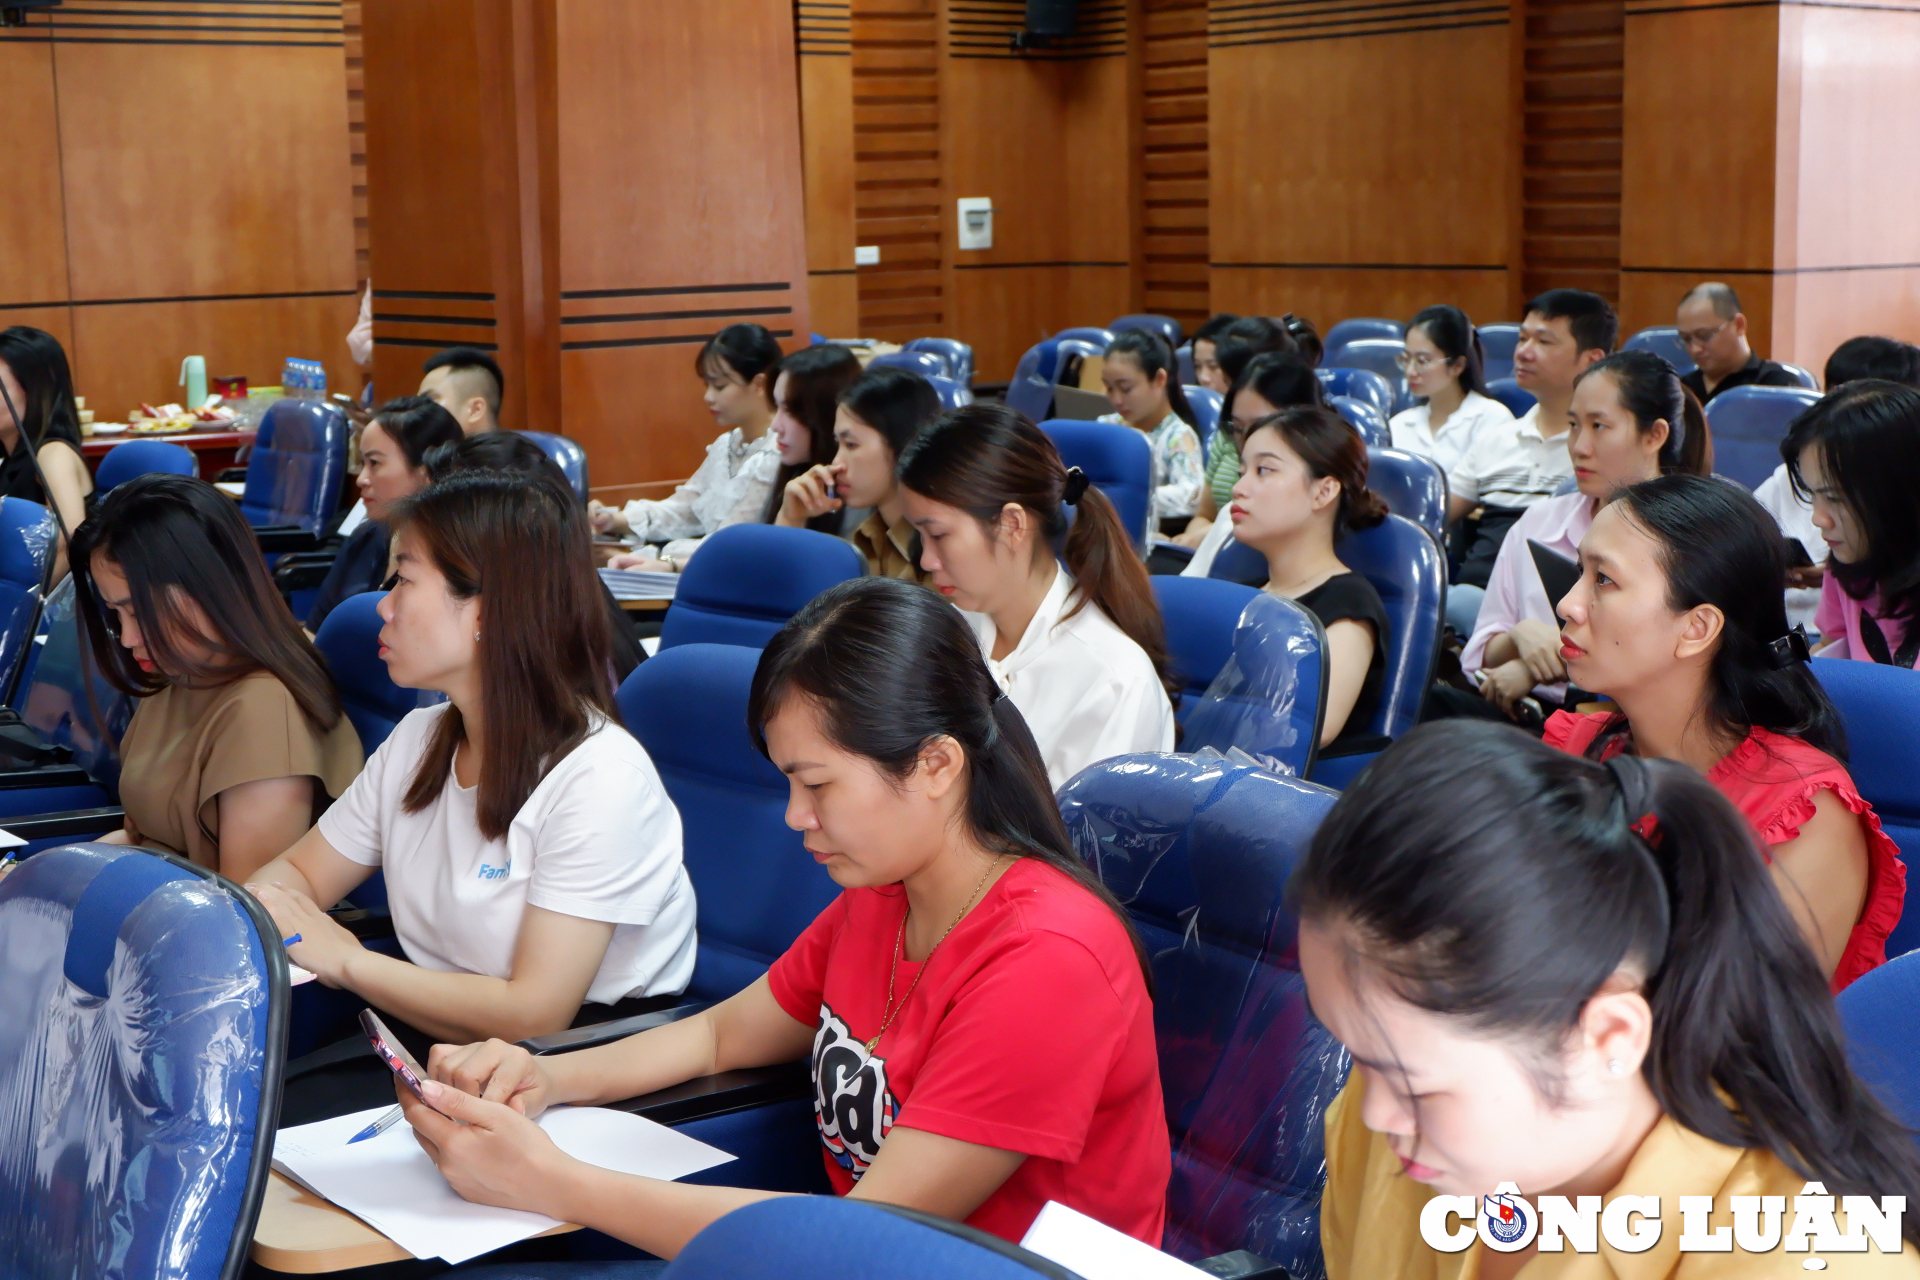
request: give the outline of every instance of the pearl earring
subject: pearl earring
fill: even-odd
[[[477,630],[474,634],[474,639],[476,643],[480,641],[481,637],[481,633]]]
[[[1617,1076],[1622,1075],[1625,1070],[1625,1065],[1620,1059],[1612,1059],[1607,1063],[1610,1074]]]

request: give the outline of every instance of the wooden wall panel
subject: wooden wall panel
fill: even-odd
[[[1508,315],[1517,316],[1524,299],[1554,287],[1583,288],[1619,302],[1624,18],[1623,0],[1518,0],[1526,24],[1521,72],[1522,166],[1520,288]]]
[[[1214,8],[1209,71],[1211,306],[1218,311],[1275,313],[1292,310],[1325,327],[1348,315],[1404,316],[1428,302],[1453,301],[1490,320],[1502,318],[1514,289],[1508,258],[1512,214],[1506,146],[1487,142],[1510,137],[1508,10],[1504,3],[1422,1],[1383,17],[1370,5],[1343,0],[1307,13],[1281,3]],[[1437,87],[1444,85],[1445,112],[1436,112]]]
[[[256,384],[275,384],[288,355],[323,360],[333,386],[358,390],[343,339],[352,321],[356,283],[347,77],[340,2],[235,6],[208,0],[90,0],[87,5],[32,12],[23,26],[0,29],[0,82],[8,87],[8,127],[0,136],[0,164],[17,196],[0,213],[0,323],[30,323],[56,334],[67,348],[80,392],[106,421],[136,404],[177,399],[180,361],[187,354],[205,355],[211,375],[243,374]]]
[[[851,14],[847,0],[800,0],[795,4],[806,215],[809,290],[813,330],[834,337],[853,337],[860,333],[859,298],[854,261],[856,239]]]
[[[365,143],[365,120],[362,0],[344,0],[342,7],[342,30],[346,72],[350,170],[352,184],[356,279],[364,283],[368,278],[369,248],[368,242],[367,177]]]
[[[943,172],[943,116],[941,64],[943,0],[856,0],[851,15],[856,245],[878,247],[880,263],[857,269],[860,335],[896,341],[951,332],[949,261],[951,237],[943,217],[950,203]]]
[[[1190,332],[1209,315],[1209,201],[1207,0],[1144,0],[1139,45],[1141,69],[1139,178],[1140,196],[1138,291],[1140,310],[1175,317]]]

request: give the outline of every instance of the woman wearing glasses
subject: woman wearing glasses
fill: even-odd
[[[1446,304],[1424,308],[1408,323],[1404,351],[1397,361],[1418,404],[1393,416],[1389,425],[1393,447],[1433,459],[1445,470],[1452,471],[1482,429],[1513,420],[1510,409],[1487,394],[1481,347],[1473,324],[1463,310]]]

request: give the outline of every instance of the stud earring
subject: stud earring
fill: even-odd
[[[1615,1076],[1619,1076],[1623,1074],[1625,1070],[1625,1065],[1620,1059],[1612,1059],[1607,1063],[1610,1074]]]
[[[474,639],[476,643],[480,641],[481,637],[481,633],[477,630],[474,634]]]

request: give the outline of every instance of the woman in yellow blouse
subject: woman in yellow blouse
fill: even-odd
[[[1920,1208],[1920,1147],[1850,1072],[1825,978],[1774,885],[1744,820],[1713,787],[1684,766],[1626,756],[1604,764],[1562,756],[1506,725],[1450,720],[1410,733],[1333,808],[1295,877],[1301,964],[1316,1015],[1352,1052],[1353,1074],[1326,1117],[1328,1178],[1320,1227],[1330,1280],[1650,1280],[1804,1276],[1817,1255],[1827,1275],[1920,1277],[1920,1217],[1909,1211],[1887,1235],[1900,1252],[1788,1251],[1799,1196],[1810,1181],[1824,1184],[1842,1234],[1861,1231],[1840,1198],[1901,1196]],[[1601,1233],[1592,1252],[1540,1250],[1540,1237],[1512,1251],[1491,1249],[1473,1219],[1421,1220],[1434,1196],[1490,1197],[1506,1182],[1537,1207],[1541,1197],[1660,1197],[1659,1238],[1645,1249],[1623,1250]],[[1735,1228],[1734,1196],[1782,1197],[1771,1250],[1714,1252],[1681,1251],[1683,1230]],[[1681,1196],[1712,1197],[1711,1218],[1683,1229]]]

